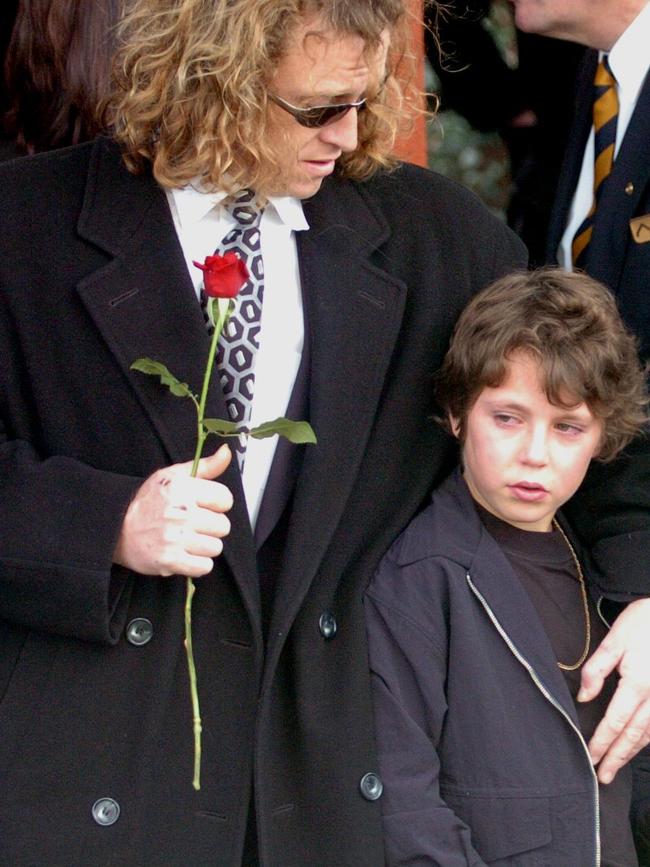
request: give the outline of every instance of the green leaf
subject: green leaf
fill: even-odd
[[[181,397],[189,397],[196,400],[196,396],[191,391],[187,383],[180,382],[168,369],[165,365],[161,363],[148,358],[139,358],[131,365],[131,369],[150,375],[154,375],[159,376],[160,380],[163,385],[167,386],[173,395]]]
[[[203,426],[209,433],[213,433],[222,436],[238,436],[239,434],[238,428],[236,423],[228,420],[216,419],[207,418],[203,420]]]
[[[264,423],[250,430],[250,436],[257,439],[263,439],[277,434],[285,437],[291,442],[297,444],[306,443],[315,444],[317,441],[315,434],[310,424],[304,421],[296,421],[281,417],[273,421]]]

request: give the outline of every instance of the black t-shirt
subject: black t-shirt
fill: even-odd
[[[585,646],[586,630],[583,600],[573,557],[560,531],[542,532],[522,530],[499,519],[477,504],[477,509],[484,526],[499,545],[531,599],[549,639],[557,660],[571,666],[580,659]],[[601,867],[638,867],[629,818],[632,784],[631,767],[626,765],[609,785],[599,784],[602,858]],[[575,704],[581,732],[587,743],[603,716],[616,687],[617,676],[614,672],[608,677],[600,694],[588,703],[575,702],[580,685],[580,668],[572,671],[561,669]],[[589,657],[597,647],[608,631],[588,593],[588,603],[591,633]],[[577,549],[583,570],[584,563]]]

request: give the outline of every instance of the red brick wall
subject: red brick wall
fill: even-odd
[[[424,119],[420,117],[416,120],[415,125],[409,135],[397,141],[396,152],[399,157],[406,160],[423,166],[427,166],[427,143]],[[416,56],[416,67],[414,71],[419,88],[424,89],[424,52],[423,33],[420,23],[422,16],[423,0],[410,0],[411,6],[416,18],[413,28],[412,41],[413,52]]]

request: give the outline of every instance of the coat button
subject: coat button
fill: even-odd
[[[153,635],[153,627],[151,622],[145,618],[135,618],[129,622],[126,628],[126,637],[128,642],[136,646],[141,646],[147,644],[151,639]]]
[[[92,805],[92,815],[95,822],[101,826],[111,826],[118,820],[120,813],[120,806],[113,798],[100,798]]]
[[[338,626],[335,617],[329,612],[324,612],[319,619],[319,629],[323,637],[327,640],[333,639],[337,632]]]
[[[633,182],[628,182],[625,187],[625,193],[628,195],[632,195],[634,192],[634,186]]]
[[[383,785],[380,776],[370,771],[361,778],[359,785],[362,796],[369,801],[374,801],[379,799],[383,792]]]

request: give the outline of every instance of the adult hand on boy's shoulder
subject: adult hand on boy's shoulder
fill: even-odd
[[[583,668],[579,701],[590,701],[599,693],[608,674],[617,668],[620,678],[617,688],[604,716],[589,742],[589,749],[593,762],[598,765],[598,778],[603,783],[611,782],[618,770],[650,742],[650,625],[650,597],[630,603],[616,619],[610,631]]]

